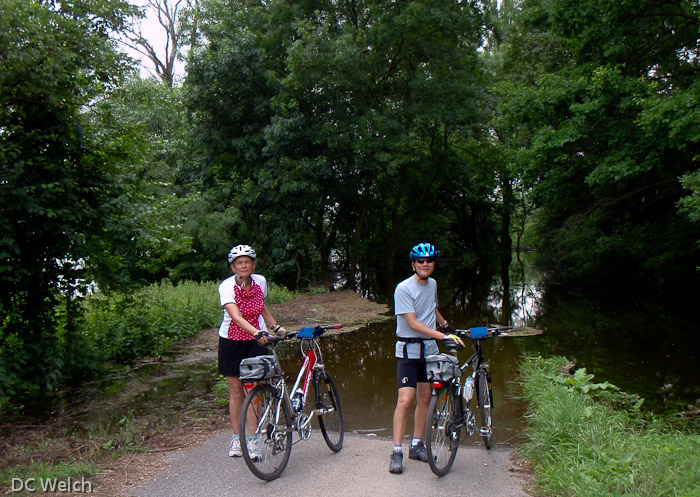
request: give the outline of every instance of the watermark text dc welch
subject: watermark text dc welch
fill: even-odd
[[[35,492],[39,491],[46,492],[75,493],[92,493],[92,483],[84,478],[77,480],[70,477],[66,479],[50,478],[12,478],[11,487],[11,492],[20,492],[24,490],[31,492]]]

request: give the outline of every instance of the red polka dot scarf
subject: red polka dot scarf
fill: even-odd
[[[259,322],[259,318],[263,310],[264,302],[264,295],[261,288],[256,282],[251,280],[251,289],[247,292],[241,289],[238,285],[234,285],[235,299],[236,303],[243,318],[255,328],[260,330]],[[231,321],[228,331],[228,338],[232,340],[252,340],[255,338]]]

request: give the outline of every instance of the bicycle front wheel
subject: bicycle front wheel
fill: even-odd
[[[292,416],[291,407],[287,399],[281,396],[281,392],[269,385],[258,385],[249,392],[243,402],[240,421],[240,434],[243,457],[250,471],[258,478],[269,481],[278,478],[287,465],[290,456],[292,444]]]
[[[452,385],[445,385],[433,393],[429,407],[425,436],[427,457],[429,465],[435,475],[444,476],[450,469],[456,456],[461,438],[461,425],[459,420],[464,416],[456,411],[461,405],[456,397]]]
[[[490,449],[492,445],[492,392],[487,371],[483,368],[478,371],[477,377],[478,405],[480,411],[481,419],[480,434],[483,438],[486,449]]]
[[[337,452],[341,450],[344,438],[344,427],[342,410],[340,400],[337,389],[331,376],[327,371],[317,373],[315,386],[316,390],[316,408],[320,411],[318,419],[321,431],[328,446],[333,452]]]

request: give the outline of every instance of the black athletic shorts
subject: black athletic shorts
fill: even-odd
[[[242,341],[232,340],[219,336],[218,353],[218,370],[220,374],[229,377],[239,377],[240,372],[239,369],[241,361],[245,358],[270,354],[269,350],[265,347],[258,344],[256,340],[244,340]]]
[[[398,388],[409,387],[416,388],[419,382],[426,383],[428,382],[425,363],[420,361],[420,359],[411,359],[405,360],[401,358],[398,358],[397,365],[397,382]]]

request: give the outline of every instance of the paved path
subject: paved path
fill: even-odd
[[[451,470],[446,476],[439,478],[434,475],[427,464],[404,457],[404,474],[394,476],[388,472],[389,456],[393,445],[390,440],[347,434],[342,451],[335,454],[328,449],[319,431],[314,429],[310,440],[297,443],[293,447],[289,463],[280,478],[271,482],[260,481],[249,471],[242,458],[228,458],[227,453],[230,435],[225,433],[208,440],[194,448],[171,454],[167,461],[169,468],[127,492],[123,496],[136,497],[254,496],[259,497],[333,496],[384,497],[438,496],[449,497],[477,495],[481,497],[529,497],[523,488],[525,480],[521,473],[510,471],[515,466],[510,459],[512,449],[498,447],[488,451],[481,446],[462,446]]]

